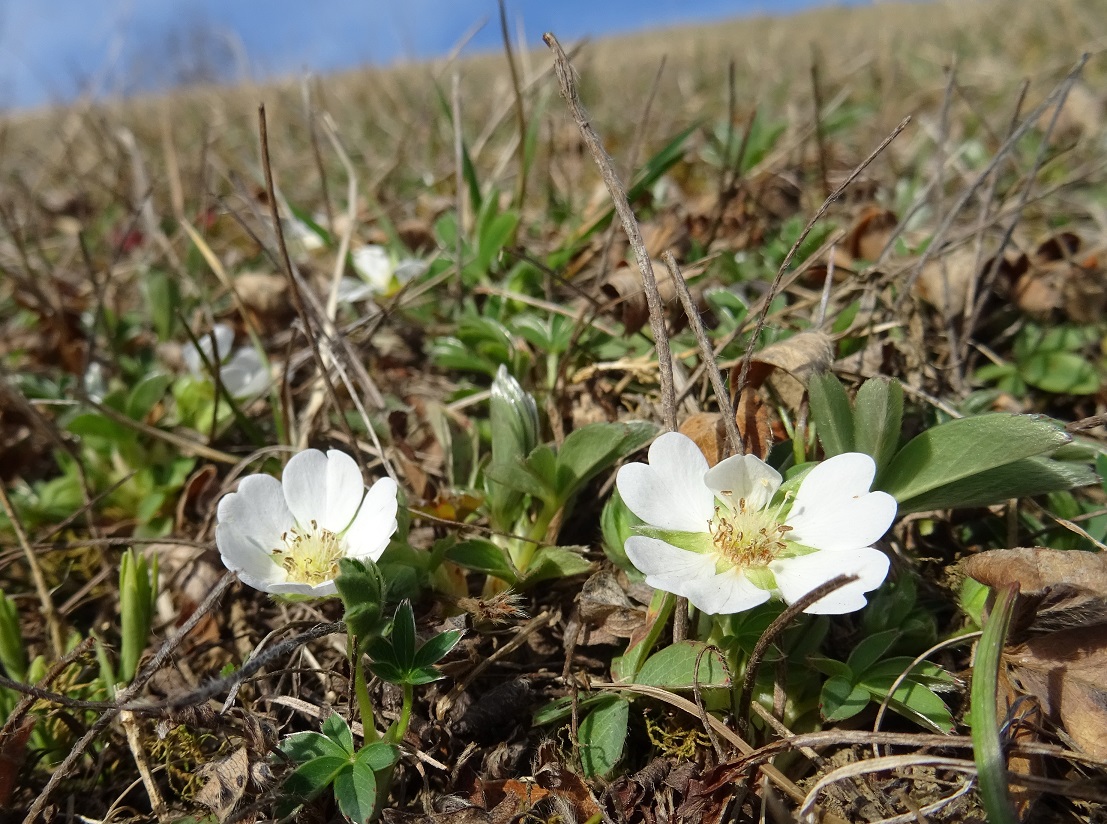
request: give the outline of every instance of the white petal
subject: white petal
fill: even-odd
[[[698,609],[705,613],[714,615],[731,614],[748,610],[769,600],[771,593],[755,586],[749,582],[738,568],[733,568],[722,573],[716,574],[708,578],[697,578],[682,582],[680,594],[685,596]]]
[[[793,530],[787,537],[791,541],[824,550],[845,550],[869,546],[885,534],[895,517],[897,506],[894,498],[883,492],[868,492],[875,474],[875,463],[871,457],[862,453],[844,453],[817,464],[803,480],[786,521]]]
[[[212,329],[212,334],[215,340],[215,350],[214,359],[218,361],[222,361],[226,359],[231,350],[234,340],[234,331],[229,325],[222,323],[215,323]],[[210,349],[211,336],[205,336],[203,340],[207,340]],[[210,354],[209,349],[205,349],[205,354]]]
[[[286,583],[274,584],[267,588],[268,592],[275,595],[300,595],[314,598],[331,596],[337,594],[337,587],[333,579],[314,586],[302,583]]]
[[[739,501],[744,499],[748,510],[758,511],[765,508],[773,498],[782,481],[782,477],[777,471],[755,456],[746,454],[731,456],[709,469],[704,478],[705,483],[715,495],[730,504],[732,509],[737,510]]]
[[[708,469],[707,459],[691,439],[679,433],[669,432],[658,437],[649,448],[649,464],[635,463],[624,465],[617,474],[617,487],[625,503],[632,512],[648,524],[669,530],[699,532],[705,532],[714,512],[714,496],[702,480]]]
[[[272,546],[260,543],[256,538],[227,523],[219,523],[216,528],[216,542],[225,567],[236,573],[242,582],[256,589],[269,592],[273,591],[272,587],[285,581],[287,577],[285,569],[275,562],[271,552]]]
[[[366,494],[366,489],[360,468],[351,456],[337,449],[332,449],[327,451],[326,490],[326,510],[319,523],[325,528],[336,533],[341,533],[349,527],[359,509]]]
[[[286,505],[280,482],[268,475],[251,475],[240,481],[237,492],[226,495],[220,500],[217,510],[217,520],[220,525],[228,526],[270,551],[282,545],[281,536],[295,525],[293,514]]]
[[[397,483],[390,478],[383,478],[376,481],[365,496],[361,507],[345,535],[348,557],[363,559],[378,560],[398,526],[396,515],[398,506],[397,495]]]
[[[307,449],[293,456],[285,467],[281,481],[284,497],[290,510],[298,523],[306,527],[313,520],[321,523],[327,508],[327,456],[317,449]]]
[[[367,245],[354,250],[351,255],[351,261],[355,270],[373,289],[376,294],[386,292],[391,284],[393,272],[393,266],[388,252],[384,247],[377,245]]]
[[[377,293],[375,287],[358,279],[350,277],[342,277],[339,283],[337,298],[340,302],[349,303],[358,302],[371,297]]]
[[[768,565],[775,576],[779,590],[785,601],[792,603],[822,584],[842,574],[857,574],[860,580],[844,586],[825,596],[804,611],[813,614],[842,614],[860,609],[867,603],[864,593],[877,588],[885,580],[889,567],[889,559],[882,551],[869,547],[845,551],[821,551],[798,557],[775,560]]]
[[[715,561],[713,556],[682,550],[658,539],[642,536],[632,536],[625,541],[626,554],[636,568],[645,574],[647,583],[655,588],[671,592],[679,592],[675,587],[685,580],[715,575]]]
[[[258,394],[267,388],[269,381],[269,374],[258,352],[254,348],[244,347],[235,351],[221,370],[220,376],[229,393],[236,398],[246,398]]]

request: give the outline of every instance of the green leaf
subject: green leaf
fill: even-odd
[[[846,452],[854,451],[854,418],[849,399],[844,388],[838,379],[832,373],[823,373],[811,377],[808,384],[811,420],[815,423],[817,436],[828,458]]]
[[[472,539],[457,544],[446,551],[446,558],[459,566],[487,574],[514,585],[518,579],[518,574],[514,569],[504,549],[489,541],[478,539]]]
[[[842,677],[833,677],[824,683],[820,696],[820,705],[823,718],[827,721],[841,721],[852,717],[865,708],[870,700],[870,693],[861,686],[852,684],[850,679]]]
[[[173,335],[177,312],[180,306],[180,293],[176,278],[161,270],[149,270],[141,280],[151,321],[160,342],[169,341]]]
[[[569,498],[598,474],[618,460],[645,445],[656,433],[656,426],[647,422],[622,423],[597,423],[587,425],[569,434],[558,451],[558,468],[557,487],[562,499]]]
[[[289,793],[308,800],[318,795],[344,771],[348,771],[351,767],[349,757],[323,756],[306,761],[286,779],[284,787]]]
[[[898,508],[899,514],[949,508],[967,508],[991,505],[1015,498],[1028,497],[1095,484],[1099,480],[1090,467],[1041,457],[1033,457],[1016,461],[953,483],[945,485],[901,502]]]
[[[352,732],[346,721],[337,713],[332,713],[322,724],[322,734],[343,749],[348,754],[352,754],[354,750]]]
[[[700,642],[685,641],[671,645],[650,656],[643,665],[636,679],[636,683],[661,687],[672,690],[692,689],[697,682],[702,686],[727,686],[729,682],[721,656],[718,651]]]
[[[413,663],[413,667],[418,668],[430,667],[438,662],[454,648],[462,637],[462,632],[457,630],[449,630],[435,635],[422,645],[416,653]]]
[[[831,677],[835,677],[844,678],[852,681],[852,670],[846,663],[816,655],[809,657],[809,663],[821,672]]]
[[[494,461],[499,462],[521,462],[533,449],[537,443],[538,433],[538,413],[534,398],[522,388],[518,381],[501,364],[491,388],[490,415]]]
[[[347,760],[352,748],[348,750],[326,735],[311,731],[291,734],[281,742],[280,749],[294,762],[303,762],[322,757],[342,758]]]
[[[559,722],[571,718],[575,698],[577,710],[581,711],[590,709],[610,701],[612,697],[611,693],[601,692],[602,693],[583,694],[577,697],[571,695],[562,697],[554,700],[536,710],[533,716],[533,725],[538,726]]]
[[[608,775],[622,757],[628,730],[629,712],[629,702],[621,697],[611,697],[609,701],[593,709],[581,722],[579,728],[579,748],[582,764],[587,777]]]
[[[413,610],[409,601],[405,600],[399,606],[396,611],[390,638],[394,655],[394,662],[403,670],[409,670],[414,663],[416,651],[416,630]]]
[[[955,728],[952,716],[942,700],[933,690],[909,678],[898,687],[888,703],[889,708],[920,725],[940,733],[949,733]],[[868,691],[874,701],[884,701],[890,683],[874,682],[868,679],[862,679],[857,686]]]
[[[885,378],[872,378],[863,384],[857,394],[854,407],[854,430],[853,449],[868,454],[875,460],[878,471],[889,464],[898,449],[903,413],[903,389],[898,381]]]
[[[398,761],[398,752],[395,745],[384,741],[378,741],[363,747],[357,754],[355,763],[362,763],[369,769],[376,772],[389,768]]]
[[[860,675],[868,670],[883,655],[888,651],[898,638],[899,634],[898,630],[888,630],[873,634],[861,640],[855,647],[847,659],[847,665],[852,673]]]
[[[1053,451],[1072,439],[1055,422],[1041,417],[996,413],[952,420],[926,430],[914,438],[898,452],[888,467],[877,477],[875,487],[893,495],[901,505],[925,494],[963,479],[1030,457]]]
[[[593,567],[592,563],[582,556],[579,551],[585,548],[553,547],[546,546],[539,549],[535,554],[527,570],[526,575],[517,583],[521,587],[529,587],[543,580],[570,577],[591,571]]]
[[[516,500],[522,494],[529,494],[542,500],[553,500],[556,494],[552,486],[544,477],[537,475],[525,464],[521,462],[515,464],[494,462],[485,468],[485,476],[495,484],[499,485],[509,492],[504,501],[510,500],[513,494]],[[494,487],[490,494],[496,494]]]
[[[1072,352],[1056,351],[1039,351],[1018,362],[1018,374],[1029,384],[1047,392],[1061,394],[1084,395],[1097,393],[1100,387],[1100,381],[1094,365],[1080,355]]]
[[[142,421],[164,396],[172,380],[170,376],[156,373],[146,377],[139,382],[129,394],[127,399],[125,413],[133,420]]]
[[[334,794],[340,811],[354,824],[367,824],[373,816],[375,810],[377,791],[376,777],[372,769],[360,762],[355,762],[350,768],[342,771],[334,778]]]

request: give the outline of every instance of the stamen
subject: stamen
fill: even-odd
[[[308,584],[314,586],[336,578],[338,572],[338,562],[345,554],[344,542],[340,536],[326,529],[320,528],[317,521],[312,519],[308,530],[303,530],[299,525],[281,535],[284,546],[273,549],[274,558],[286,570],[289,582]]]

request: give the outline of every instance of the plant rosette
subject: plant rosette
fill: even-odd
[[[377,561],[397,528],[397,484],[391,478],[378,479],[367,492],[359,468],[350,456],[334,448],[326,453],[311,448],[290,458],[280,481],[268,475],[253,475],[242,479],[237,491],[221,498],[217,512],[216,542],[224,564],[249,586],[278,596],[321,597],[337,594],[335,580],[341,558]]]
[[[777,471],[752,455],[733,455],[712,468],[693,440],[674,431],[659,436],[650,447],[647,464],[635,463],[622,466],[617,476],[618,491],[629,510],[645,522],[625,543],[626,554],[652,587],[686,597],[695,607],[708,614],[729,614],[745,611],[776,597],[792,603],[838,575],[857,575],[857,579],[824,596],[806,609],[807,613],[836,614],[855,611],[866,604],[865,593],[879,587],[888,573],[889,559],[872,545],[887,532],[898,510],[894,497],[871,489],[876,464],[868,454],[850,452],[837,455],[813,467],[803,478],[797,492],[776,497],[783,479]]]

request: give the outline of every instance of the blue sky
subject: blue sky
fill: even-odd
[[[495,49],[500,43],[497,0],[158,0],[0,0],[0,108],[26,107],[71,100],[85,91],[108,95],[165,87],[183,77],[196,77],[195,54],[208,54],[207,66],[218,65],[225,77],[261,79],[309,70],[320,72],[448,54],[476,24],[486,23],[470,42],[469,49]],[[745,15],[788,12],[830,0],[552,0],[506,0],[513,32],[520,21],[529,43],[537,45],[543,31],[552,30],[561,40]]]

